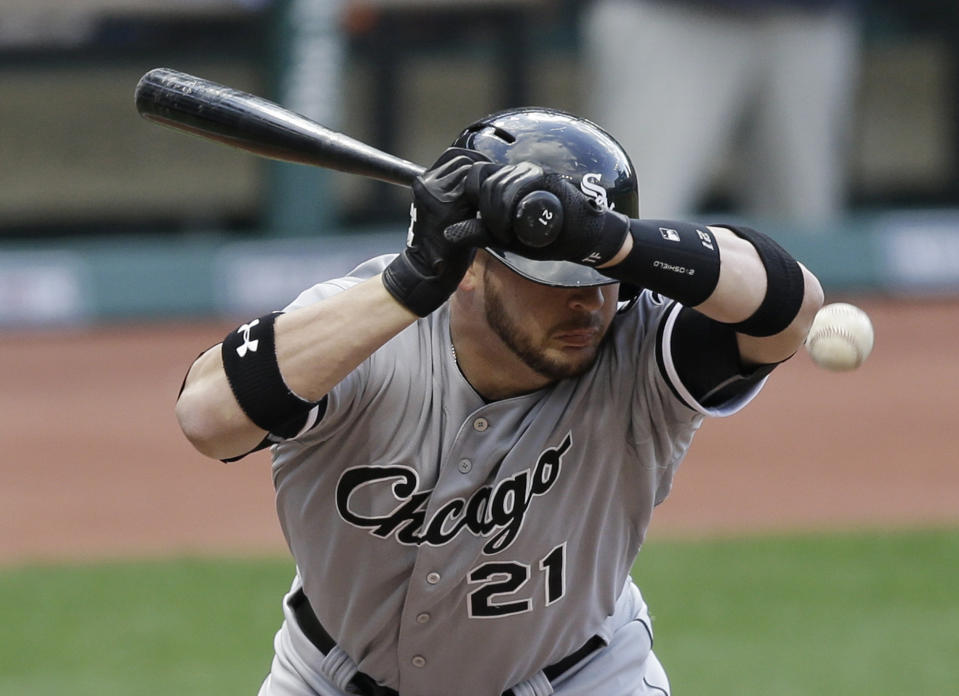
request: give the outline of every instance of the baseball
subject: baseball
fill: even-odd
[[[868,315],[859,307],[846,303],[834,303],[823,306],[816,315],[807,337],[805,345],[814,363],[820,367],[834,371],[848,371],[859,367],[869,355],[873,347],[874,339],[874,329]]]

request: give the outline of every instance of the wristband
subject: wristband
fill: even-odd
[[[241,326],[226,337],[220,346],[224,370],[233,393],[241,409],[256,426],[268,432],[276,430],[288,430],[292,420],[301,419],[305,422],[308,415],[316,404],[302,399],[291,391],[282,378],[277,361],[275,347],[274,322],[281,313],[272,313],[261,317]]]
[[[633,239],[632,249],[620,263],[599,269],[604,275],[634,284],[643,286],[690,307],[701,304],[714,292],[719,278],[720,262],[719,248],[712,233],[706,226],[677,221],[630,219],[629,232]]]
[[[797,261],[778,244],[768,236],[750,228],[722,225],[747,242],[755,248],[766,271],[767,285],[765,296],[757,310],[744,321],[729,325],[737,332],[756,337],[765,337],[774,335],[786,329],[798,315],[805,295],[804,280],[802,270]]]
[[[451,255],[444,261],[438,261],[438,270],[432,275],[424,274],[419,268],[424,262],[416,263],[412,256],[415,252],[408,246],[386,267],[380,279],[389,293],[402,305],[420,317],[427,316],[441,306],[455,290],[472,260],[475,249],[464,249]]]

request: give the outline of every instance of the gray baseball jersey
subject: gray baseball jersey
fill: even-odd
[[[578,649],[613,614],[647,530],[654,506],[666,498],[675,472],[704,416],[731,413],[753,398],[761,383],[715,411],[699,406],[676,377],[670,358],[671,327],[680,307],[645,291],[634,305],[617,315],[594,365],[581,377],[563,380],[533,393],[488,403],[475,392],[459,370],[450,338],[447,306],[400,332],[328,393],[324,416],[296,437],[275,446],[273,471],[280,523],[293,554],[304,589],[321,623],[361,671],[403,694],[498,694]],[[366,262],[345,278],[317,285],[303,293],[290,308],[315,302],[381,272],[391,255]]]

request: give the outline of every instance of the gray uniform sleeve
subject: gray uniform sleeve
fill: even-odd
[[[698,399],[697,386],[691,385],[676,365],[674,341],[683,336],[677,331],[677,321],[685,309],[680,305],[646,290],[620,320],[624,322],[617,333],[617,352],[639,351],[634,357],[636,373],[632,403],[631,443],[639,459],[657,468],[655,504],[660,504],[669,493],[674,473],[687,452],[693,437],[705,418],[732,415],[750,402],[763,386],[765,380],[761,379],[740,389],[730,391],[728,398],[717,400]],[[710,359],[710,347],[704,344],[699,352],[705,362]]]

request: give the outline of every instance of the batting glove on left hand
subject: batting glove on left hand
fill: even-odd
[[[486,160],[484,156],[474,151],[458,148],[448,148],[433,166],[415,179],[412,186],[413,198],[407,246],[384,271],[382,278],[384,285],[395,299],[419,316],[426,316],[440,306],[457,287],[472,259],[474,247],[464,241],[450,240],[443,236],[444,229],[455,223],[475,217],[475,208],[464,195],[466,176],[474,162]]]

